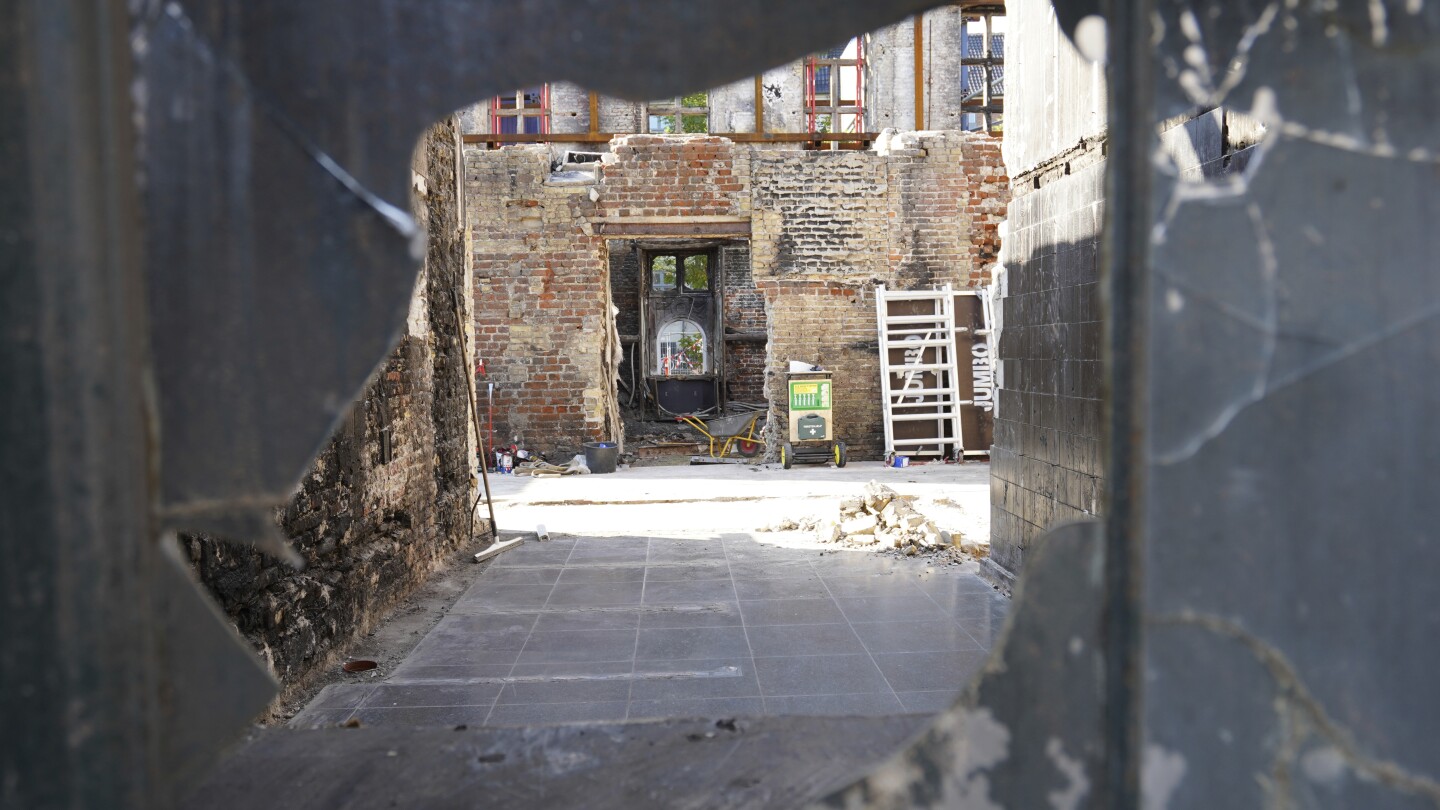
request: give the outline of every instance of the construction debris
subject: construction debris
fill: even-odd
[[[888,486],[872,481],[866,486],[863,496],[843,499],[839,505],[837,518],[831,519],[810,517],[802,520],[783,519],[758,530],[764,532],[813,531],[820,543],[893,549],[908,556],[958,551],[972,558],[989,556],[988,542],[964,537],[959,531],[941,530],[927,517],[915,508],[913,496],[901,496]]]
[[[576,455],[568,465],[556,465],[538,459],[525,462],[513,469],[513,474],[519,476],[527,475],[537,477],[589,474],[591,472],[586,463],[583,455]]]

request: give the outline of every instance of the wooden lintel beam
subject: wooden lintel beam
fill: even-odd
[[[753,99],[754,107],[754,133],[765,133],[764,112],[764,98],[763,77],[758,74],[754,77],[754,95]]]
[[[467,144],[530,144],[553,143],[608,143],[613,138],[646,133],[603,133],[586,132],[578,133],[520,134],[465,134],[462,141]],[[738,143],[797,143],[820,142],[866,143],[878,139],[878,133],[813,133],[797,132],[775,133],[743,133],[709,133],[715,136],[725,138]]]
[[[588,95],[589,113],[589,125],[588,129],[590,133],[600,133],[599,105],[599,98],[598,93],[594,91],[590,91]]]
[[[924,13],[915,15],[913,23],[914,42],[913,46],[914,58],[914,92],[915,114],[915,130],[921,130],[925,129],[924,70]]]

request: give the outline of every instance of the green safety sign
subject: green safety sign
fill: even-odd
[[[789,398],[791,410],[827,410],[831,408],[831,380],[791,380],[789,384]]]

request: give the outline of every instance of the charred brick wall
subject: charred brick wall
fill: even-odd
[[[992,455],[992,546],[986,567],[993,578],[1007,580],[1022,569],[1025,554],[1043,532],[1056,523],[1099,513],[1103,478],[1101,459],[1101,319],[1098,258],[1103,206],[1103,164],[1096,149],[1083,169],[1084,156],[1072,162],[1072,171],[1042,178],[1038,190],[1032,177],[1019,184],[1010,207],[1003,296],[999,301],[1001,329],[997,355],[1003,371],[997,394]]]
[[[460,315],[455,314],[455,293],[468,285],[462,232],[459,227],[456,173],[458,142],[453,125],[445,122],[429,132],[415,158],[417,220],[428,230],[428,248],[404,335],[301,482],[297,495],[277,517],[280,528],[307,563],[301,572],[251,550],[204,536],[183,537],[196,571],[232,621],[288,688],[303,684],[314,672],[333,664],[333,657],[351,640],[364,633],[469,539],[469,511],[475,492],[474,440],[466,391],[471,379],[461,350],[468,337],[469,312],[465,296],[459,296]]]
[[[874,286],[910,289],[949,283],[962,290],[987,284],[1009,191],[996,139],[950,131],[887,135],[873,152],[770,150],[738,145],[718,136],[626,136],[617,139],[591,179],[551,175],[544,147],[467,150],[467,189],[474,245],[477,341],[491,379],[497,380],[496,434],[519,433],[534,450],[567,450],[594,438],[616,438],[606,414],[613,412],[615,338],[606,338],[605,326],[614,325],[622,335],[639,333],[633,314],[641,280],[630,243],[595,233],[600,223],[658,223],[681,237],[688,222],[749,221],[750,243],[724,247],[728,326],[736,332],[767,331],[768,341],[727,340],[731,398],[783,403],[784,372],[790,359],[816,361],[845,375],[836,400],[841,435],[851,444],[855,458],[877,457],[882,451]],[[617,324],[609,315],[612,301],[621,311]]]
[[[756,285],[751,265],[750,250],[746,244],[722,248],[721,256],[725,282],[724,311],[727,330],[726,345],[726,373],[729,399],[733,401],[756,403],[765,402],[766,339],[753,337],[766,334],[768,325],[765,296]]]

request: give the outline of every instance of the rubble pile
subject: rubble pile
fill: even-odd
[[[912,506],[913,496],[901,496],[888,486],[872,481],[866,487],[863,496],[841,500],[838,517],[834,519],[808,518],[798,521],[785,519],[760,531],[813,531],[820,542],[865,547],[895,548],[910,556],[954,548],[976,558],[988,555],[988,544],[968,540],[959,533],[942,530]]]

